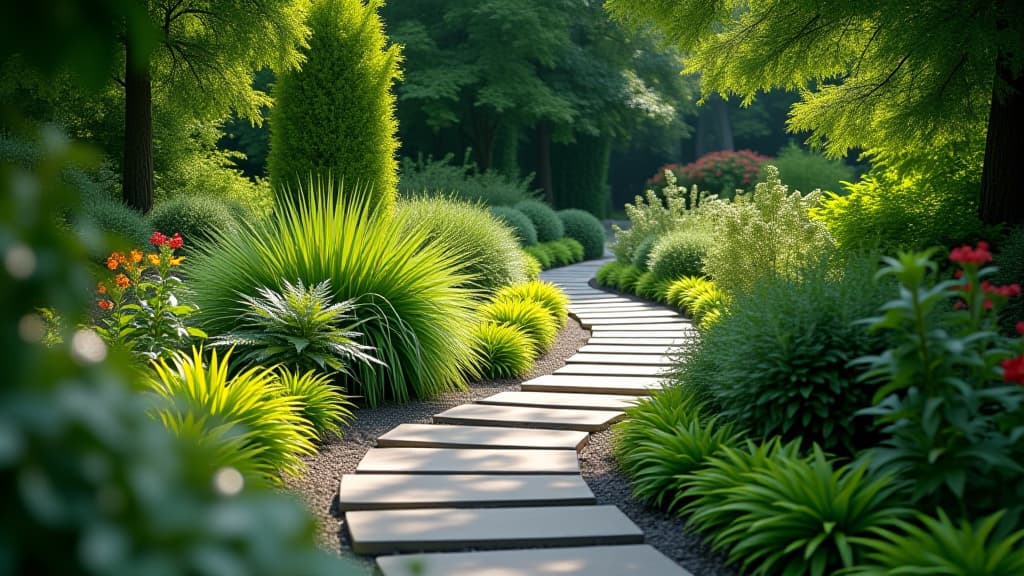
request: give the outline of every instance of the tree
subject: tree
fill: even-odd
[[[277,102],[271,126],[270,173],[276,194],[281,194],[285,188],[306,182],[311,175],[332,175],[351,184],[371,187],[378,206],[387,207],[393,202],[397,187],[397,123],[394,117],[393,83],[400,78],[401,53],[398,45],[388,43],[378,11],[383,3],[379,0],[319,0],[310,12],[309,23],[312,34],[302,69],[280,75],[273,92]]]
[[[704,94],[739,94],[748,104],[759,90],[778,88],[800,91],[802,99],[791,108],[790,129],[811,131],[810,143],[823,146],[834,157],[842,157],[852,148],[903,151],[942,146],[969,149],[983,144],[985,152],[979,214],[986,223],[1024,223],[1024,197],[1017,189],[1024,177],[1024,164],[1014,157],[1024,144],[1024,4],[1005,0],[984,0],[967,5],[950,1],[938,2],[769,0],[765,2],[669,0],[608,0],[606,5],[617,18],[635,24],[652,21],[687,54],[686,71],[700,73]]]

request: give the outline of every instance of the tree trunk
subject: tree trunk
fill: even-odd
[[[544,192],[545,199],[549,204],[554,205],[554,200],[552,180],[551,151],[551,142],[550,127],[544,122],[538,122],[536,130],[536,141],[538,176],[538,183]]]
[[[152,85],[148,58],[144,59],[135,54],[133,41],[129,35],[126,45],[124,154],[122,168],[123,200],[131,207],[144,213],[149,211],[153,204],[152,96]]]
[[[489,114],[483,113],[478,113],[473,116],[476,163],[479,171],[484,172],[490,170],[493,165],[493,158],[497,128],[496,124],[491,118]]]
[[[1024,76],[1014,76],[1008,61],[1008,55],[1000,54],[997,65],[989,118],[979,210],[979,216],[984,223],[992,225],[1005,223],[1016,225],[1024,224],[1024,195],[1019,191],[1024,180],[1024,164],[1021,160],[1020,151],[1024,149]]]

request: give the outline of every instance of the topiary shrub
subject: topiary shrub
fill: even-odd
[[[532,367],[535,351],[533,339],[517,325],[489,321],[479,324],[475,329],[473,335],[475,344],[474,348],[480,359],[480,372],[485,378],[509,378],[519,376],[529,371]]]
[[[542,304],[531,300],[521,300],[509,298],[505,298],[488,303],[482,310],[482,316],[490,321],[519,327],[530,339],[537,354],[544,353],[554,342],[558,329],[558,323],[555,319]]]
[[[695,231],[685,228],[680,228],[658,239],[651,249],[648,261],[649,268],[656,278],[663,280],[673,280],[688,276],[703,276],[703,260],[707,254],[709,241],[707,237]]]
[[[532,246],[538,244],[537,231],[532,221],[524,214],[518,210],[507,206],[495,206],[490,209],[493,214],[507,225],[513,229],[521,246]]]
[[[539,281],[524,282],[503,288],[495,294],[495,300],[508,298],[534,301],[544,306],[560,326],[564,326],[568,316],[569,298],[559,287],[552,283]]]
[[[604,255],[606,239],[604,225],[592,214],[583,210],[575,209],[567,209],[556,212],[563,225],[564,235],[577,241],[582,245],[584,251],[583,256],[584,260],[600,259]]]
[[[542,243],[546,242],[550,242],[561,239],[564,235],[564,230],[562,222],[553,209],[543,202],[539,200],[531,200],[519,201],[514,207],[526,215],[533,223],[537,232],[538,241]]]
[[[225,202],[215,197],[195,196],[178,196],[157,204],[147,216],[150,228],[168,233],[179,233],[189,245],[207,241],[218,232],[228,233],[237,228],[238,223],[233,216],[231,210]]]
[[[781,180],[789,185],[792,189],[807,192],[818,190],[825,192],[839,192],[843,190],[843,182],[853,182],[856,176],[853,168],[842,161],[826,158],[819,153],[806,150],[791,141],[781,149],[777,157],[769,162],[778,169]]]
[[[436,197],[419,197],[411,199],[402,199],[398,204],[399,217],[408,231],[418,227],[425,231],[430,242],[434,242],[454,254],[458,254],[462,272],[472,277],[469,284],[485,292],[490,292],[511,284],[526,281],[526,264],[521,256],[522,251],[512,229],[492,214],[485,207],[450,198]]]
[[[332,177],[349,185],[366,187],[372,197],[371,206],[387,209],[394,203],[397,180],[397,122],[394,115],[395,99],[391,85],[400,78],[400,46],[388,43],[378,11],[381,0],[323,0],[312,4],[307,21],[311,34],[308,48],[302,49],[304,60],[300,70],[284,72],[278,78],[273,90],[275,102],[271,126],[271,144],[267,163],[276,195],[303,194],[303,189],[311,177]]]

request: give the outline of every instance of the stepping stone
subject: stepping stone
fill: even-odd
[[[604,304],[593,305],[585,304],[572,304],[569,309],[575,313],[619,312],[641,311],[648,310],[669,310],[660,306],[636,302],[638,303]]]
[[[538,428],[568,430],[598,431],[606,429],[609,425],[623,418],[622,413],[605,410],[583,410],[474,404],[466,404],[449,409],[434,416],[433,420],[437,423],[478,425],[483,426],[503,426],[527,428]]]
[[[662,375],[670,367],[664,366],[657,366],[602,364],[591,364],[573,363],[564,366],[555,370],[554,374],[587,375],[612,376],[655,376]]]
[[[368,451],[357,467],[356,473],[392,474],[579,474],[577,454],[570,450],[510,450],[474,449],[412,448],[373,448]]]
[[[640,325],[649,328],[664,324],[672,325],[679,324],[690,326],[689,322],[681,322],[684,318],[673,312],[670,316],[652,317],[638,317],[632,316],[601,318],[578,318],[584,327],[597,326]]]
[[[648,323],[659,324],[671,321],[683,321],[687,320],[676,312],[669,310],[636,310],[638,311],[616,312],[571,312],[571,315],[583,324],[599,324],[604,325],[609,322],[630,320],[634,323]]]
[[[560,506],[596,504],[596,498],[581,476],[563,475],[510,476],[506,475],[429,475],[407,474],[347,474],[342,476],[339,492],[340,511],[396,509],[524,506]]]
[[[622,345],[639,348],[649,347],[651,348],[668,347],[672,348],[696,340],[692,337],[652,337],[654,338],[643,337],[639,332],[636,337],[610,337],[594,336],[589,339],[587,346],[594,345],[611,345],[618,346]]]
[[[590,364],[622,364],[648,366],[671,366],[676,364],[676,361],[669,357],[664,355],[642,354],[625,354],[615,353],[611,354],[601,353],[578,353],[566,359],[566,363],[575,364],[575,363]]]
[[[377,440],[377,447],[385,448],[396,447],[471,448],[517,449],[549,449],[580,450],[585,446],[590,434],[584,431],[539,429],[505,428],[486,426],[461,426],[434,424],[421,424],[407,423],[400,425],[381,436]]]
[[[633,544],[629,545],[556,548],[381,556],[377,558],[377,564],[385,576],[638,576],[693,576],[651,545]]]
[[[692,336],[698,333],[691,323],[680,323],[673,324],[661,324],[657,325],[643,324],[613,325],[596,325],[589,327],[596,337],[600,332],[600,335],[607,335],[604,333],[627,333],[627,337],[634,336],[640,336],[644,334],[661,337],[670,336],[684,336],[688,335]]]
[[[578,349],[578,353],[625,354],[660,355],[666,355],[679,348],[668,345],[646,345],[628,344],[616,345],[594,344],[587,344]]]
[[[488,404],[522,406],[534,406],[569,409],[610,410],[621,411],[635,403],[634,399],[620,395],[562,393],[518,391],[512,391],[499,393],[476,402],[482,404]]]
[[[611,394],[630,396],[644,396],[662,388],[662,378],[652,377],[584,375],[558,375],[552,374],[541,376],[521,383],[522,391],[578,393]]]
[[[473,548],[483,549],[518,548],[534,546],[589,546],[607,544],[634,544],[643,542],[643,532],[615,506],[569,506],[504,508],[359,511],[345,513],[345,519],[355,553],[376,555],[394,552],[408,552],[458,550]]]
[[[625,303],[636,302],[627,298],[612,296],[608,296],[606,297],[594,298],[572,299],[578,303],[584,302],[589,303],[600,303],[604,304],[613,303],[620,303],[627,302]]]

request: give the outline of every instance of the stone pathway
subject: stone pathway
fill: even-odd
[[[587,262],[542,273],[542,278],[560,285],[571,298],[570,313],[593,333],[591,340],[554,373],[523,382],[520,391],[504,392],[436,414],[432,424],[403,424],[380,436],[353,474],[343,475],[338,498],[355,553],[377,556],[377,563],[384,576],[641,576],[687,576],[691,574],[645,543],[642,531],[615,506],[600,505],[580,475],[577,454],[585,445],[590,433],[603,430],[624,416],[623,409],[661,386],[659,375],[670,365],[667,351],[695,335],[688,321],[669,309],[596,290],[587,284],[604,261]]]

